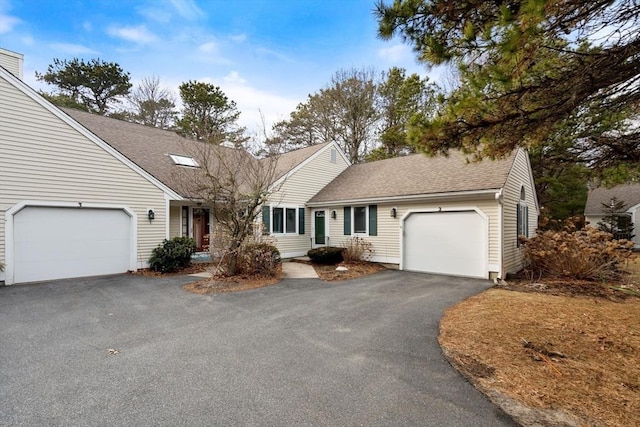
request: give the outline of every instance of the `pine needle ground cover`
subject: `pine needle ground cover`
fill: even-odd
[[[615,298],[569,294],[559,295],[494,288],[470,298],[449,309],[441,321],[439,341],[450,362],[494,401],[524,425],[602,425],[611,426],[640,425],[640,298],[633,296]],[[639,268],[632,274],[640,274],[640,266],[632,265]]]

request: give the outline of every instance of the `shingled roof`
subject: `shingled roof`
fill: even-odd
[[[604,215],[602,203],[610,203],[611,199],[615,197],[618,201],[623,201],[628,208],[640,204],[640,183],[619,185],[611,188],[600,187],[589,191],[585,208],[585,215]]]
[[[466,156],[460,152],[452,151],[448,157],[429,157],[419,154],[354,165],[348,168],[310,200],[310,204],[356,200],[362,200],[403,196],[418,196],[442,193],[463,192],[497,189],[503,188],[517,152],[502,160],[485,160],[478,162],[467,162]]]
[[[115,119],[73,109],[62,108],[63,111],[87,129],[163,183],[184,197],[199,197],[187,185],[190,178],[194,183],[198,178],[196,169],[177,166],[169,156],[174,155],[191,157],[200,163],[207,161],[211,170],[215,170],[215,164],[217,156],[223,156],[231,162],[260,162],[245,150],[218,146],[212,146],[182,137],[174,132]],[[280,155],[277,160],[273,182],[328,144],[320,144]],[[261,162],[267,163],[273,159],[266,159]]]

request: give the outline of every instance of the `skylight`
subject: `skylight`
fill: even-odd
[[[176,165],[178,165],[190,167],[199,167],[199,165],[194,158],[187,156],[176,155],[170,154],[170,157]]]

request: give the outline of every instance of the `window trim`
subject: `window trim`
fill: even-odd
[[[269,232],[271,235],[282,236],[291,236],[299,234],[300,216],[300,210],[301,206],[295,205],[291,205],[288,204],[284,205],[278,205],[270,206],[269,210],[270,220],[270,228]],[[274,215],[274,209],[282,209],[282,231],[274,231],[275,220]],[[294,231],[287,231],[287,210],[293,210],[295,214],[294,223]]]

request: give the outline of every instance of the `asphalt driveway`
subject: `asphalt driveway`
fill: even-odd
[[[442,355],[436,339],[439,320],[446,307],[489,286],[486,281],[389,271],[337,285],[314,280],[286,280],[275,286],[239,293],[203,297],[183,291],[181,285],[194,279],[189,277],[155,278],[125,275],[0,288],[0,425],[333,425],[368,425],[479,426],[515,425],[450,367]]]

